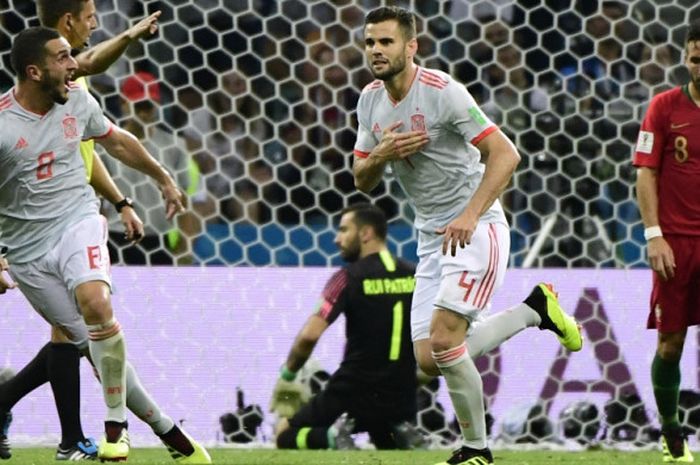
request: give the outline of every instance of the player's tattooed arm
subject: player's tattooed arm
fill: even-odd
[[[116,36],[104,41],[77,55],[78,69],[75,74],[76,77],[99,74],[107,70],[125,51],[132,42],[147,37],[154,35],[158,29],[157,21],[161,14],[160,10],[143,19],[133,26],[120,34]]]

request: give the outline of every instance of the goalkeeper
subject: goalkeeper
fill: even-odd
[[[367,431],[377,449],[394,449],[408,446],[405,432],[416,416],[416,365],[411,341],[409,316],[414,285],[414,266],[391,255],[386,246],[387,223],[383,211],[372,204],[353,204],[342,211],[339,228],[335,240],[341,255],[348,264],[333,275],[326,285],[316,311],[307,321],[295,339],[273,393],[270,410],[281,417],[276,429],[276,447],[288,449],[321,449],[346,448],[353,445],[349,433]],[[347,339],[344,356],[339,368],[331,377],[324,389],[308,401],[308,388],[295,381],[296,374],[308,359],[321,335],[341,314],[345,314]],[[354,424],[350,431],[333,425],[345,412],[351,420],[346,425]]]

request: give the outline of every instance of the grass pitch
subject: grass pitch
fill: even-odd
[[[224,465],[431,465],[448,459],[450,451],[375,451],[371,450],[349,451],[288,451],[252,449],[238,449],[220,448],[210,450],[214,463]],[[571,465],[661,465],[661,452],[628,452],[606,451],[566,452],[538,451],[496,451],[494,455],[495,465],[546,465],[550,464]],[[59,462],[53,461],[55,450],[50,448],[15,448],[11,460],[0,462],[3,465],[41,465]],[[134,448],[130,455],[127,465],[175,465],[164,448]]]

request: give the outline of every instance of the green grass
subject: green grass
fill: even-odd
[[[430,465],[448,459],[449,451],[332,451],[289,451],[250,449],[235,449],[222,448],[209,450],[215,464],[229,465]],[[569,452],[534,451],[495,451],[495,464],[512,465],[582,464],[599,465],[661,465],[661,452],[626,452],[604,451]],[[49,463],[58,464],[53,459],[54,449],[44,448],[15,448],[12,459],[0,462],[3,465],[41,465]],[[133,449],[127,463],[131,465],[174,465],[164,448],[152,449],[137,448]]]

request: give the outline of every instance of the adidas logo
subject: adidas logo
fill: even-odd
[[[22,137],[20,137],[15,146],[15,150],[16,148],[17,150],[26,148],[28,145],[27,141]]]

